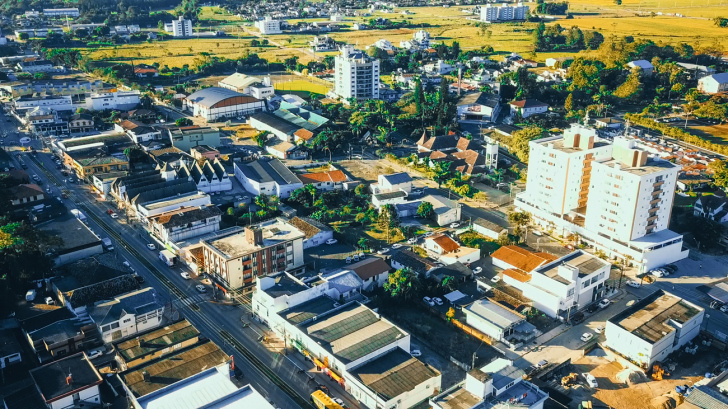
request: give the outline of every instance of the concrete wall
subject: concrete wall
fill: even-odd
[[[99,389],[99,385],[95,385],[91,387],[78,392],[80,400],[101,405],[101,401]],[[60,409],[73,408],[74,406],[73,396],[71,395],[51,403],[50,408],[53,409]]]

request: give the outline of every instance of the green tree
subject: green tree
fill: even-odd
[[[455,309],[452,307],[450,307],[446,313],[446,318],[449,323],[455,316]]]
[[[512,135],[511,142],[509,146],[511,151],[523,162],[528,163],[529,157],[529,142],[533,140],[540,139],[543,135],[544,130],[538,126],[531,126],[515,131]]]
[[[715,160],[708,165],[708,167],[713,173],[713,184],[724,189],[728,188],[728,166],[726,161],[722,160]]]
[[[634,67],[623,83],[614,91],[613,95],[618,98],[627,99],[636,102],[640,100],[643,90],[643,85],[641,81],[641,69]]]
[[[184,118],[180,118],[175,121],[176,126],[181,127],[189,126],[193,125],[193,121],[191,119],[183,117]]]
[[[367,238],[363,237],[362,237],[358,240],[357,245],[357,247],[362,250],[367,250],[371,248],[371,240]]]
[[[531,221],[531,215],[527,212],[523,211],[519,212],[509,212],[507,217],[510,224],[514,225],[514,234],[522,239],[525,238],[526,227]]]
[[[266,131],[261,131],[252,137],[253,141],[261,148],[265,146],[269,138],[269,133]]]
[[[394,205],[390,204],[386,204],[381,207],[378,219],[381,228],[386,228],[393,229],[399,227],[400,221]]]
[[[412,298],[417,293],[420,288],[420,281],[416,274],[408,268],[402,268],[389,275],[387,280],[384,284],[384,289],[392,298],[401,298],[407,300]]]
[[[452,162],[446,161],[438,161],[433,169],[435,174],[433,178],[438,184],[439,189],[443,183],[447,181],[452,178],[452,173],[451,168]]]
[[[572,111],[573,107],[573,94],[571,93],[569,93],[565,101],[564,106],[564,107],[567,112]]]
[[[422,201],[417,210],[417,214],[421,217],[425,219],[430,219],[434,214],[434,207],[431,203],[426,201]]]
[[[368,196],[368,190],[367,192],[368,186],[365,184],[358,184],[355,189],[355,193],[357,196],[364,197]]]

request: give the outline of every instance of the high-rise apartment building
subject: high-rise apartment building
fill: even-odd
[[[488,22],[488,23],[518,20],[525,20],[528,12],[529,8],[521,3],[514,6],[509,5],[504,3],[500,6],[489,4],[481,6],[481,21]]]
[[[282,33],[281,25],[281,21],[272,19],[270,16],[266,16],[263,20],[256,21],[254,24],[256,28],[258,28],[261,34],[278,34]]]
[[[518,208],[532,214],[535,222],[564,236],[575,233],[584,241],[619,259],[629,257],[644,269],[650,269],[687,257],[687,250],[682,251],[682,236],[669,230],[669,221],[679,167],[667,161],[650,157],[647,152],[638,148],[635,140],[618,137],[612,143],[597,136],[595,130],[579,125],[574,125],[562,135],[530,142],[529,167],[526,191],[518,195],[515,203]]]
[[[351,45],[346,45],[341,48],[341,54],[335,57],[335,86],[334,93],[338,96],[345,99],[350,98],[356,98],[357,100],[374,99],[379,99],[380,64],[378,60],[369,58],[365,53],[354,49]]]
[[[193,30],[192,21],[184,18],[184,16],[179,16],[178,20],[174,20],[170,23],[165,23],[165,31],[172,33],[173,37],[193,37]]]

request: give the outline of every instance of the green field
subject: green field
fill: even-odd
[[[303,80],[298,80],[278,82],[274,83],[274,87],[276,90],[287,91],[307,91],[312,93],[325,94],[332,88],[323,85],[310,82],[302,79]]]

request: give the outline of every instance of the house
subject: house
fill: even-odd
[[[549,263],[556,259],[554,256],[547,253],[533,253],[529,251],[513,245],[503,246],[491,254],[492,264],[497,267],[501,268],[505,270],[511,269],[520,270],[527,273],[546,263]]]
[[[152,66],[142,64],[134,66],[134,73],[137,77],[142,78],[151,78],[158,77],[159,73],[158,69]]]
[[[185,164],[177,170],[177,179],[186,179],[195,183],[198,191],[208,193],[229,191],[233,189],[232,181],[229,177],[224,167],[218,158],[211,161],[207,160],[200,166],[199,162],[195,162],[189,167]]]
[[[266,159],[262,158],[253,162],[245,164],[234,163],[234,174],[245,190],[256,195],[263,193],[269,195],[275,195],[282,199],[288,198],[293,190],[297,189],[303,186],[302,181],[282,163],[277,159]]]
[[[190,149],[190,155],[197,160],[206,159],[211,161],[217,158],[219,158],[220,154],[219,150],[208,145],[199,145]]]
[[[68,126],[71,133],[86,132],[91,132],[94,128],[94,120],[92,116],[88,114],[74,114],[68,122]]]
[[[545,65],[550,68],[560,68],[568,61],[573,61],[573,57],[559,57],[555,58],[551,57],[552,58],[547,58],[545,61]]]
[[[455,283],[461,283],[472,280],[474,275],[472,270],[459,261],[455,261],[444,266],[440,266],[427,272],[427,277],[441,284],[446,281],[450,280],[454,280]]]
[[[457,114],[459,119],[464,120],[495,121],[500,113],[500,100],[499,96],[480,92],[464,95],[457,103]]]
[[[362,280],[363,284],[362,290],[366,291],[373,290],[378,287],[383,287],[384,283],[387,281],[391,268],[381,257],[370,257],[350,265],[347,268],[355,272],[358,277]]]
[[[709,67],[702,65],[698,65],[689,63],[677,62],[676,64],[692,74],[693,74],[693,78],[700,79],[706,76],[715,74],[716,72],[715,68]]]
[[[434,219],[439,226],[446,226],[461,220],[461,207],[459,203],[439,195],[427,195],[420,200],[431,203],[433,205],[434,215]]]
[[[115,130],[121,132],[126,133],[132,141],[138,144],[154,140],[162,140],[162,131],[159,130],[140,122],[133,120],[123,120],[113,126]]]
[[[651,75],[654,69],[654,67],[649,61],[645,60],[634,60],[636,61],[631,61],[626,65],[631,69],[637,68],[641,70],[644,75]]]
[[[548,112],[549,105],[535,99],[523,99],[525,100],[513,101],[509,103],[511,111],[511,115],[519,115],[523,118],[526,118],[532,115]]]
[[[50,61],[46,60],[34,60],[32,61],[22,61],[17,63],[16,68],[19,72],[20,71],[32,74],[46,72],[44,73],[49,73],[58,70]]]
[[[411,193],[412,189],[412,179],[409,174],[403,172],[387,175],[380,174],[378,177],[378,183],[370,185],[373,194],[387,193],[400,192]]]
[[[239,288],[253,283],[257,277],[268,275],[283,271],[291,271],[297,269],[303,265],[303,242],[306,234],[283,218],[277,218],[243,228],[231,228],[219,233],[213,237],[205,239],[201,241],[204,258],[204,266],[203,271],[222,284],[227,288]]]
[[[2,329],[0,332],[0,369],[3,370],[13,364],[22,362],[22,349],[12,329]]]
[[[446,63],[442,60],[438,60],[434,63],[425,65],[421,68],[425,73],[437,75],[447,75],[453,71],[457,70],[457,67]]]
[[[439,266],[435,262],[409,250],[399,250],[391,255],[389,260],[392,268],[396,270],[403,269],[409,269],[418,275],[423,277],[429,273],[427,272]]]
[[[149,218],[149,226],[152,233],[164,243],[172,243],[214,232],[220,230],[220,223],[223,212],[216,206],[211,204],[197,207],[184,207],[167,212],[155,215]]]
[[[728,72],[724,73],[720,73],[706,76],[698,80],[698,90],[704,93],[709,94],[714,94],[728,91]]]
[[[67,151],[63,153],[65,165],[73,169],[78,177],[82,179],[97,173],[105,173],[121,171],[125,171],[129,169],[129,162],[126,156],[122,154],[111,155],[107,154],[105,149],[101,148],[94,148],[86,150],[81,150]]]
[[[619,129],[624,126],[624,122],[621,118],[613,117],[607,117],[603,118],[596,118],[594,121],[594,127],[602,129]]]
[[[47,251],[51,256],[56,267],[99,254],[103,253],[103,244],[100,238],[90,230],[88,226],[76,217],[72,215],[66,215],[38,226],[40,230],[50,235],[62,239],[61,243],[48,246]]]
[[[349,188],[348,182],[350,181],[346,174],[342,171],[332,166],[332,170],[323,172],[305,173],[299,175],[300,180],[306,185],[311,184],[318,190],[322,191],[345,190]]]
[[[157,301],[155,290],[149,286],[139,290],[117,296],[108,301],[97,302],[94,306],[87,309],[90,317],[96,325],[104,342],[106,343],[132,336],[138,333],[160,325],[165,306]]]
[[[728,206],[725,205],[728,201],[725,197],[720,197],[713,195],[706,195],[698,198],[694,205],[694,216],[705,217],[721,223],[728,221]]]
[[[61,118],[58,112],[50,108],[38,107],[24,111],[25,115],[21,118],[21,122],[25,125],[29,125],[32,132],[39,133],[57,135],[68,134],[68,122]]]
[[[503,358],[497,358],[481,368],[474,368],[467,373],[465,380],[431,398],[429,402],[433,409],[471,409],[494,408],[542,409],[549,395],[530,382],[525,380],[525,374],[523,370],[513,366],[513,362]]]
[[[98,333],[94,324],[76,317],[60,320],[48,323],[43,327],[31,331],[24,327],[23,330],[27,339],[39,362],[44,363],[84,350],[93,345],[98,344]]]
[[[99,406],[103,405],[100,394],[99,387],[103,382],[101,376],[83,351],[31,370],[30,375],[46,406],[50,409],[64,409],[85,404]]]
[[[309,43],[313,51],[318,52],[333,51],[337,51],[338,47],[335,40],[327,35],[323,36],[317,36],[311,41]]]
[[[472,327],[495,340],[503,342],[509,339],[514,340],[513,344],[524,343],[529,341],[535,337],[538,333],[536,327],[526,321],[525,316],[495,301],[485,298],[464,307],[462,311],[465,315],[467,324]]]
[[[481,218],[476,218],[472,223],[472,230],[484,236],[493,240],[497,240],[502,234],[507,234],[508,230],[504,227],[485,219]]]
[[[284,141],[274,138],[267,143],[270,143],[264,147],[266,151],[277,158],[282,159],[305,159],[308,155],[305,149],[286,140]]]
[[[169,128],[167,132],[171,141],[173,146],[184,152],[188,152],[194,147],[201,145],[205,145],[213,147],[217,147],[221,145],[219,128],[209,127],[202,127],[193,125],[192,126],[173,128]]]
[[[15,206],[38,201],[42,201],[45,197],[43,189],[39,186],[35,184],[22,184],[8,189],[9,194],[8,195],[13,206]]]
[[[303,250],[323,244],[328,240],[333,239],[333,229],[327,225],[313,219],[306,217],[295,217],[289,220],[289,223],[305,234],[305,237],[303,241]]]
[[[461,246],[446,234],[442,233],[431,236],[425,238],[423,247],[428,250],[438,255],[439,261],[446,265],[458,263],[468,264],[476,261],[480,259],[480,250],[478,249]]]
[[[605,332],[606,338],[606,346],[623,357],[637,364],[644,369],[650,368],[655,361],[662,361],[672,352],[680,349],[698,335],[705,313],[704,309],[681,298],[661,290],[658,290],[636,302],[611,318],[607,320]]]

